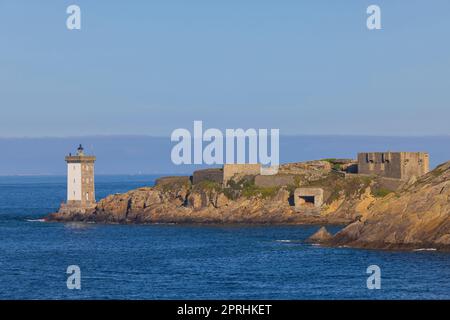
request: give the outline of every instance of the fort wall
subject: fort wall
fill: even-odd
[[[414,176],[418,177],[428,172],[429,170],[429,157],[428,153],[420,152],[365,152],[361,153],[358,153],[358,173],[363,174],[369,174],[398,179],[407,180]]]
[[[259,175],[261,170],[261,165],[259,164],[224,164],[223,169],[223,183],[225,184],[231,179],[235,176],[243,176],[241,177],[248,175]]]
[[[224,179],[224,172],[222,168],[213,168],[211,169],[205,169],[194,171],[192,178],[192,182],[193,184],[197,184],[203,181],[210,181],[222,184]]]

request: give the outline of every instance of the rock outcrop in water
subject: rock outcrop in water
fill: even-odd
[[[368,212],[362,215],[358,221],[352,223],[338,233],[325,244],[336,246],[348,246],[364,248],[395,249],[433,249],[450,250],[450,162],[446,162],[425,175],[410,183],[397,192],[389,195],[373,203]]]
[[[307,242],[316,243],[322,243],[330,240],[333,236],[333,235],[329,233],[325,227],[321,227],[319,230],[307,239]]]

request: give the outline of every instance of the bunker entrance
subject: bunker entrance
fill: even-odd
[[[315,197],[313,196],[300,196],[300,205],[313,206],[315,205]]]
[[[323,203],[323,189],[319,188],[297,188],[294,193],[295,205],[296,209],[316,208],[320,208]]]

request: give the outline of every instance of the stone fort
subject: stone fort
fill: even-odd
[[[219,168],[205,169],[194,171],[192,178],[192,183],[196,184],[202,181],[211,181],[219,183],[226,185],[228,181],[229,181],[233,178],[248,176],[256,176],[260,174],[261,166],[260,164],[224,164],[223,168]]]
[[[428,172],[429,172],[429,157],[428,153],[422,152],[364,152],[358,153],[357,166],[357,170],[358,174],[378,175],[379,176],[404,180],[408,180],[413,177],[418,177]]]
[[[382,178],[391,183],[393,188],[399,185],[404,181],[408,180],[413,177],[419,177],[429,172],[429,154],[425,152],[362,152],[357,154],[357,160],[347,159],[334,159],[333,161],[339,164],[339,172],[348,176],[358,175],[374,175]],[[205,181],[211,181],[225,185],[232,179],[248,176],[254,176],[256,185],[262,187],[286,186],[294,184],[295,177],[304,173],[308,173],[332,171],[332,168],[327,161],[308,161],[310,162],[289,164],[281,165],[279,174],[271,175],[260,175],[261,164],[226,164],[221,168],[203,169],[195,171],[191,178],[192,183],[195,184]]]
[[[203,169],[195,171],[192,176],[178,177],[167,177],[158,179],[156,184],[173,183],[173,179],[177,180],[182,179],[186,182],[191,181],[193,185],[206,181],[214,182],[226,187],[231,180],[237,181],[241,178],[252,177],[256,187],[268,188],[275,187],[296,187],[289,199],[290,205],[295,207],[295,211],[307,214],[318,214],[327,196],[323,187],[310,185],[304,182],[317,181],[331,173],[340,176],[345,179],[360,176],[377,176],[377,186],[382,189],[395,190],[413,177],[419,177],[429,172],[429,154],[425,152],[388,152],[362,152],[357,154],[357,159],[327,159],[285,164],[281,165],[277,174],[273,175],[261,175],[261,164],[226,164],[221,168]]]

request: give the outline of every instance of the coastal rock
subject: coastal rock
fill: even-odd
[[[315,243],[319,243],[324,242],[329,240],[334,236],[330,233],[329,233],[325,227],[321,227],[319,230],[307,239],[307,242]]]
[[[274,201],[280,202],[283,203],[287,203],[289,200],[290,196],[290,192],[284,188],[281,188],[277,193],[275,197],[274,196]]]
[[[217,195],[215,203],[215,207],[217,208],[221,208],[227,206],[229,203],[229,199],[222,193],[221,193]]]
[[[342,245],[367,248],[396,249],[411,249],[430,248],[446,250],[450,250],[450,161],[441,165],[434,170],[419,178],[413,183],[406,184],[404,188],[396,193],[390,194],[374,202],[366,214],[361,215],[360,220],[349,225],[334,236],[328,243],[332,245]]]
[[[91,221],[103,223],[203,223],[230,224],[241,223],[248,224],[286,224],[337,223],[346,223],[350,221],[339,218],[316,216],[307,216],[297,213],[289,203],[289,190],[280,190],[273,196],[265,198],[259,195],[248,197],[241,197],[231,200],[223,193],[209,190],[186,193],[184,200],[179,192],[159,190],[158,188],[142,188],[122,194],[111,195],[99,201],[95,210],[85,214],[70,214],[58,213],[49,215],[47,219],[51,221]]]
[[[189,206],[195,209],[198,209],[202,207],[202,203],[203,203],[201,194],[197,193],[191,193],[187,198],[187,202]]]

